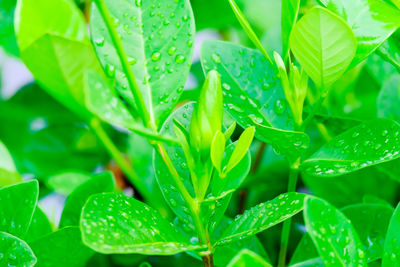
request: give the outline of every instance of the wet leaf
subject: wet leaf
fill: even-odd
[[[61,216],[59,228],[62,228],[68,226],[78,226],[81,212],[85,204],[91,195],[106,192],[112,192],[115,186],[115,182],[112,173],[108,172],[98,174],[94,175],[88,180],[79,186],[69,195],[67,199]]]
[[[400,125],[393,121],[385,119],[379,119],[365,122],[337,136],[322,147],[303,163],[302,168],[304,173],[316,176],[329,177],[341,175],[381,163],[396,159],[400,157]]]
[[[365,59],[384,43],[386,39],[390,37],[400,25],[400,11],[384,1],[380,0],[356,0],[352,1],[342,0],[326,0],[326,7],[346,20],[348,24],[352,29],[357,39],[357,50],[356,55],[351,65],[353,67]]]
[[[243,249],[237,254],[227,266],[230,267],[243,267],[247,266],[262,267],[272,267],[272,265],[268,263],[261,257],[257,254],[247,249]]]
[[[38,239],[48,234],[53,232],[53,229],[46,214],[37,206],[33,214],[32,220],[27,233],[24,239],[25,241],[29,243]]]
[[[81,234],[78,227],[67,227],[47,235],[29,244],[37,258],[37,267],[52,267],[56,266],[65,267],[84,267],[87,261],[93,256],[94,252],[83,244],[81,238]]]
[[[10,186],[1,188],[0,191],[0,231],[9,233],[19,238],[23,238],[27,233],[38,199],[38,183],[35,179],[31,181],[25,182]]]
[[[354,57],[357,46],[355,37],[351,29],[343,19],[326,9],[318,7],[315,7],[306,13],[297,23],[293,29],[290,38],[290,48],[298,61],[320,90],[323,93],[327,92],[335,81],[336,81],[344,74]]]
[[[362,244],[355,230],[348,219],[337,209],[323,200],[310,196],[305,199],[304,208],[304,215],[306,227],[323,261],[325,266],[366,266],[365,256],[365,252],[363,251]]]
[[[193,51],[193,46],[195,30],[192,11],[188,0],[178,1],[159,1],[155,0],[141,1],[105,0],[106,4],[111,15],[128,57],[128,61],[144,99],[145,105],[151,114],[151,118],[157,126],[164,121],[176,104],[183,90],[190,69]],[[102,18],[96,5],[93,5],[90,22],[92,38],[97,53],[107,75],[116,82],[116,90],[132,105],[134,100],[117,54]]]
[[[172,255],[183,251],[196,250],[201,247],[193,244],[174,228],[172,224],[163,218],[154,210],[138,200],[114,193],[105,193],[92,196],[87,202],[82,212],[81,221],[81,225],[83,241],[86,245],[98,252],[106,254],[127,253],[132,253],[150,255]]]
[[[256,129],[255,137],[274,146],[279,152],[293,160],[298,158],[307,149],[309,141],[308,136],[303,133],[293,131],[294,125],[290,109],[285,99],[284,93],[272,65],[270,65],[262,54],[256,50],[246,48],[241,46],[219,41],[207,41],[202,44],[201,57],[202,64],[205,72],[215,69],[221,74],[221,78],[224,96],[224,108],[244,129],[254,125]]]
[[[36,262],[35,256],[29,246],[22,240],[10,234],[4,232],[0,232],[0,266],[16,266],[27,267],[34,266]]]
[[[217,241],[215,245],[224,245],[224,244],[252,236],[269,228],[281,222],[282,222],[303,210],[303,200],[305,196],[304,194],[296,193],[287,193],[281,195],[270,201],[258,205],[250,209],[245,211],[243,215],[238,215],[230,226],[226,230],[220,240]]]
[[[388,229],[384,246],[384,253],[382,263],[382,267],[395,267],[400,266],[400,257],[399,259],[400,251],[400,236],[399,232],[400,222],[400,205],[398,205],[390,221],[389,227]]]
[[[5,186],[17,183],[22,181],[22,177],[18,173],[13,160],[10,154],[7,149],[1,141],[0,142],[0,186]]]

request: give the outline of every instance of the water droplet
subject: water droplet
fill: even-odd
[[[219,55],[215,53],[212,54],[212,59],[214,63],[219,64],[221,63],[221,59]]]
[[[283,100],[277,100],[275,103],[275,110],[276,114],[280,115],[283,114],[286,108],[286,102]]]
[[[100,47],[102,47],[103,46],[105,41],[104,37],[100,37],[95,40],[95,44]]]
[[[151,59],[154,61],[157,61],[161,59],[161,53],[157,52],[154,52],[152,55]]]
[[[177,55],[175,59],[176,63],[180,64],[184,62],[185,62],[186,58],[182,55]]]
[[[169,55],[173,55],[176,51],[178,49],[174,46],[173,46],[169,48],[168,53]]]
[[[137,7],[141,7],[142,5],[142,0],[135,0],[135,3]]]

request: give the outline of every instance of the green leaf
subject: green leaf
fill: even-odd
[[[37,81],[55,98],[60,102],[81,116],[86,118],[91,116],[84,106],[84,77],[87,70],[92,70],[101,73],[101,69],[93,49],[87,37],[87,26],[81,13],[74,3],[68,0],[56,0],[49,3],[45,0],[19,0],[16,12],[16,16],[15,20],[17,37],[22,59]]]
[[[365,252],[363,251],[362,244],[358,237],[356,232],[348,219],[339,211],[335,207],[320,199],[311,196],[305,198],[304,209],[304,215],[306,227],[323,261],[325,266],[367,266],[365,260]]]
[[[316,176],[327,177],[337,176],[352,172],[371,166],[392,160],[400,157],[400,125],[393,121],[385,119],[376,119],[376,120],[365,122],[337,136],[323,146],[302,164],[302,168],[304,173]]]
[[[357,204],[355,205],[347,206],[341,210],[346,217],[350,220],[363,244],[364,251],[366,252],[366,260],[369,262],[382,258],[386,234],[390,219],[393,213],[393,208],[388,207],[380,204]]]
[[[255,50],[220,41],[207,41],[202,44],[201,57],[202,65],[205,72],[215,69],[221,74],[221,78],[224,96],[224,107],[233,118],[244,128],[255,125],[256,129],[255,137],[274,146],[279,152],[291,159],[296,159],[307,150],[309,141],[307,135],[303,133],[293,131],[294,127],[294,123],[282,88],[272,65],[268,63],[261,53]],[[241,70],[246,67],[246,71]]]
[[[225,150],[225,145],[226,139],[224,135],[221,131],[218,131],[215,135],[212,141],[210,155],[211,153],[211,160],[214,166],[221,175],[222,162]]]
[[[230,267],[244,267],[248,266],[261,267],[272,267],[272,265],[268,263],[261,257],[257,254],[247,249],[244,249],[238,253],[227,266]]]
[[[64,195],[68,195],[73,192],[76,188],[91,178],[89,173],[80,172],[76,171],[70,171],[68,172],[63,172],[52,176],[47,179],[46,182],[47,186],[52,189],[59,193]]]
[[[98,193],[109,192],[113,192],[115,185],[113,174],[109,172],[105,172],[103,173],[97,174],[79,186],[69,195],[67,199],[61,216],[59,228],[62,228],[68,226],[78,226],[79,222],[80,216],[82,209],[90,196]]]
[[[290,260],[290,262],[289,266],[313,266],[314,261],[315,259],[315,267],[320,266],[324,266],[321,258],[319,257],[318,252],[309,234],[306,233],[301,239],[294,252]],[[307,264],[310,263],[310,265]]]
[[[292,51],[296,58],[307,73],[315,83],[322,93],[326,93],[330,88],[344,73],[354,58],[357,46],[356,39],[351,29],[343,19],[326,9],[318,7],[315,7],[305,14],[297,23],[293,29],[290,38],[290,46]]]
[[[0,191],[0,219],[0,230],[11,234],[19,238],[23,238],[27,232],[38,200],[38,183],[35,179],[31,181],[25,182],[10,186],[1,188]]]
[[[63,267],[84,267],[87,261],[93,256],[94,252],[88,248],[82,243],[81,234],[78,227],[67,227],[47,235],[29,244],[37,258],[37,267],[52,267],[56,266]]]
[[[227,173],[232,170],[235,166],[237,166],[247,153],[251,144],[252,143],[255,131],[255,127],[248,127],[242,134],[237,142],[234,150],[230,158],[226,167],[226,173]]]
[[[395,267],[400,266],[400,257],[399,259],[400,251],[400,236],[399,232],[400,222],[400,203],[396,209],[390,221],[388,229],[384,246],[384,251],[382,263],[382,267]]]
[[[248,237],[252,236],[269,228],[299,213],[303,208],[303,204],[304,194],[296,193],[286,193],[281,195],[270,201],[258,205],[250,209],[245,211],[243,215],[238,215],[230,226],[226,230],[220,240],[217,241],[215,245],[221,245]]]
[[[22,178],[17,171],[16,166],[15,168],[14,162],[10,154],[7,149],[1,141],[0,142],[0,186],[5,186],[17,183],[22,181]]]
[[[281,13],[281,20],[282,38],[283,46],[282,53],[285,60],[286,60],[289,55],[289,41],[290,35],[294,26],[296,23],[300,7],[300,0],[282,0]]]
[[[48,234],[53,232],[53,229],[45,213],[37,206],[35,209],[32,219],[32,220],[25,238],[24,237],[25,241],[29,243],[38,239]]]
[[[134,199],[115,193],[105,193],[92,196],[85,205],[81,217],[81,225],[83,241],[86,245],[98,252],[106,254],[127,253],[132,253],[150,255],[172,255],[184,251],[195,250],[201,247],[194,245],[172,226],[172,224],[164,219],[154,210],[143,203]]]
[[[400,25],[400,11],[384,1],[380,0],[356,0],[352,1],[342,0],[328,0],[326,4],[327,8],[334,12],[347,21],[348,25],[351,27],[357,39],[357,50],[356,55],[350,67],[353,67],[364,60],[385,42],[396,30]]]
[[[35,256],[29,246],[22,240],[10,234],[4,232],[0,232],[0,266],[13,266],[30,267],[35,265],[36,261]]]
[[[192,11],[188,0],[178,1],[165,1],[161,2],[156,0],[141,1],[105,0],[106,4],[116,27],[116,30],[120,36],[133,73],[144,99],[145,104],[150,113],[151,119],[158,125],[164,121],[176,104],[183,90],[190,69],[192,56],[195,30]],[[92,38],[98,56],[110,79],[115,79],[117,91],[130,103],[135,103],[123,71],[120,60],[104,22],[96,5],[93,5],[90,22]]]
[[[7,52],[13,55],[18,56],[19,53],[14,30],[14,25],[13,23],[15,6],[17,1],[15,0],[3,0],[0,4],[0,15],[2,23],[0,25],[0,46]]]
[[[394,75],[388,80],[384,83],[380,92],[377,102],[378,116],[382,118],[393,119],[400,123],[400,110],[398,107],[400,104],[400,75]]]
[[[400,72],[400,47],[399,42],[400,38],[395,35],[390,38],[377,50],[377,54],[384,60],[389,63],[394,67]]]

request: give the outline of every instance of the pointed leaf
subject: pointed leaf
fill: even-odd
[[[382,263],[382,267],[396,267],[400,266],[400,236],[399,232],[400,224],[400,203],[396,209],[390,221],[389,227],[388,229],[384,246],[384,253]]]
[[[195,30],[192,11],[188,0],[176,1],[159,1],[155,0],[141,1],[105,0],[106,4],[115,24],[117,31],[121,37],[123,46],[128,57],[128,61],[144,99],[145,104],[151,115],[152,120],[158,125],[163,122],[176,104],[183,89],[190,69],[192,56]],[[98,56],[109,77],[115,79],[117,91],[130,103],[134,103],[134,101],[117,54],[103,20],[96,5],[93,5],[90,22],[92,38]]]
[[[63,267],[82,267],[86,266],[86,262],[93,256],[94,252],[83,244],[81,238],[81,234],[78,227],[67,227],[47,235],[29,244],[37,258],[37,266],[44,267],[52,267],[56,266]]]
[[[296,193],[287,193],[281,195],[270,201],[257,205],[249,210],[245,211],[243,215],[238,215],[230,226],[226,230],[220,240],[217,241],[215,245],[221,245],[248,237],[252,236],[269,228],[293,216],[302,211],[303,207],[304,194]]]
[[[17,183],[22,181],[22,177],[18,173],[13,160],[10,154],[7,149],[1,141],[0,142],[0,186],[5,186]]]
[[[229,160],[226,168],[226,172],[228,172],[231,170],[241,161],[248,151],[253,140],[255,129],[255,127],[248,127],[242,134],[237,142],[234,150]]]
[[[25,241],[29,243],[38,239],[48,234],[53,232],[53,229],[46,214],[37,206],[35,209],[32,219],[32,220],[27,233],[24,239]]]
[[[356,55],[350,67],[353,67],[361,62],[371,54],[379,47],[393,34],[400,25],[400,10],[399,10],[382,0],[355,0],[351,1],[345,0],[327,0],[326,3],[327,8],[334,12],[347,21],[348,25],[352,28],[357,40],[357,50]]]
[[[94,175],[93,177],[76,188],[68,197],[65,203],[64,209],[63,209],[60,221],[59,228],[62,228],[68,226],[78,226],[81,212],[83,207],[91,195],[106,192],[113,192],[115,185],[113,174],[109,172],[105,172],[98,174]]]
[[[2,188],[0,190],[0,230],[16,236],[16,237],[23,238],[27,232],[38,200],[38,183],[35,179],[30,181]]]
[[[385,119],[378,119],[372,121],[366,122],[359,125],[334,138],[322,147],[303,163],[302,168],[304,173],[316,176],[328,177],[341,175],[381,163],[396,159],[400,157],[400,125],[393,121]]]
[[[115,193],[105,193],[92,196],[87,202],[82,212],[81,219],[81,225],[83,241],[86,245],[98,252],[106,254],[127,253],[132,253],[150,255],[172,255],[184,251],[200,249],[200,247],[192,244],[166,220],[157,212],[140,201]]]
[[[300,7],[300,0],[282,0],[281,13],[281,26],[282,30],[283,54],[284,59],[288,58],[289,52],[289,38],[293,28],[296,23]]]
[[[325,266],[367,266],[365,260],[365,252],[363,251],[362,244],[359,239],[355,230],[348,219],[339,211],[335,207],[320,199],[311,196],[305,198],[304,209],[304,215],[306,227],[323,261]]]
[[[244,267],[248,266],[261,267],[272,267],[272,265],[268,263],[261,257],[257,254],[248,249],[244,249],[238,253],[232,260],[228,265],[228,267]]]
[[[354,57],[357,48],[355,36],[350,28],[343,19],[326,9],[318,7],[314,7],[298,21],[293,30],[290,37],[290,46],[293,53],[304,69],[321,91],[323,93],[330,89],[333,83],[341,77],[347,69]]]
[[[0,266],[14,266],[29,267],[34,266],[36,262],[36,258],[29,246],[22,240],[10,234],[4,232],[0,232]]]
[[[210,151],[212,163],[219,173],[221,173],[221,167],[224,154],[225,150],[225,145],[226,139],[224,135],[221,131],[218,131],[215,135],[212,142],[211,147],[211,151]]]
[[[201,51],[201,60],[203,68],[205,72],[215,69],[221,74],[221,78],[224,96],[224,107],[235,120],[244,128],[255,125],[256,129],[255,137],[274,146],[284,155],[295,159],[305,152],[304,146],[308,143],[307,137],[304,133],[294,132],[294,123],[283,91],[281,87],[273,66],[267,62],[264,56],[258,51],[229,43],[218,41],[207,41],[203,43]],[[246,71],[242,70],[246,67]]]

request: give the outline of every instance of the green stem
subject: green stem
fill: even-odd
[[[154,129],[155,127],[152,119],[150,114],[147,109],[142,95],[140,89],[137,84],[128,60],[128,57],[116,30],[111,16],[105,4],[104,0],[94,0],[96,5],[97,6],[106,26],[112,40],[114,46],[119,57],[123,70],[126,75],[127,80],[130,88],[132,92],[133,96],[144,125],[150,129]]]
[[[142,181],[137,175],[132,167],[127,161],[101,126],[101,122],[96,117],[90,120],[89,124],[91,128],[97,136],[112,157],[118,165],[135,188],[146,201],[151,205],[151,196],[148,191],[146,187]]]
[[[301,126],[302,130],[304,132],[308,125],[315,116],[322,106],[322,105],[326,98],[326,96],[321,96],[318,100],[313,106],[312,110],[305,120],[303,122]]]
[[[281,239],[280,249],[279,256],[278,267],[284,267],[286,264],[286,258],[289,240],[290,235],[291,223],[291,218],[290,218],[285,221],[284,222],[282,230]],[[294,192],[296,189],[299,171],[297,166],[295,167],[291,167],[289,177],[288,188],[288,192]],[[300,158],[299,160],[296,162],[300,162]]]

